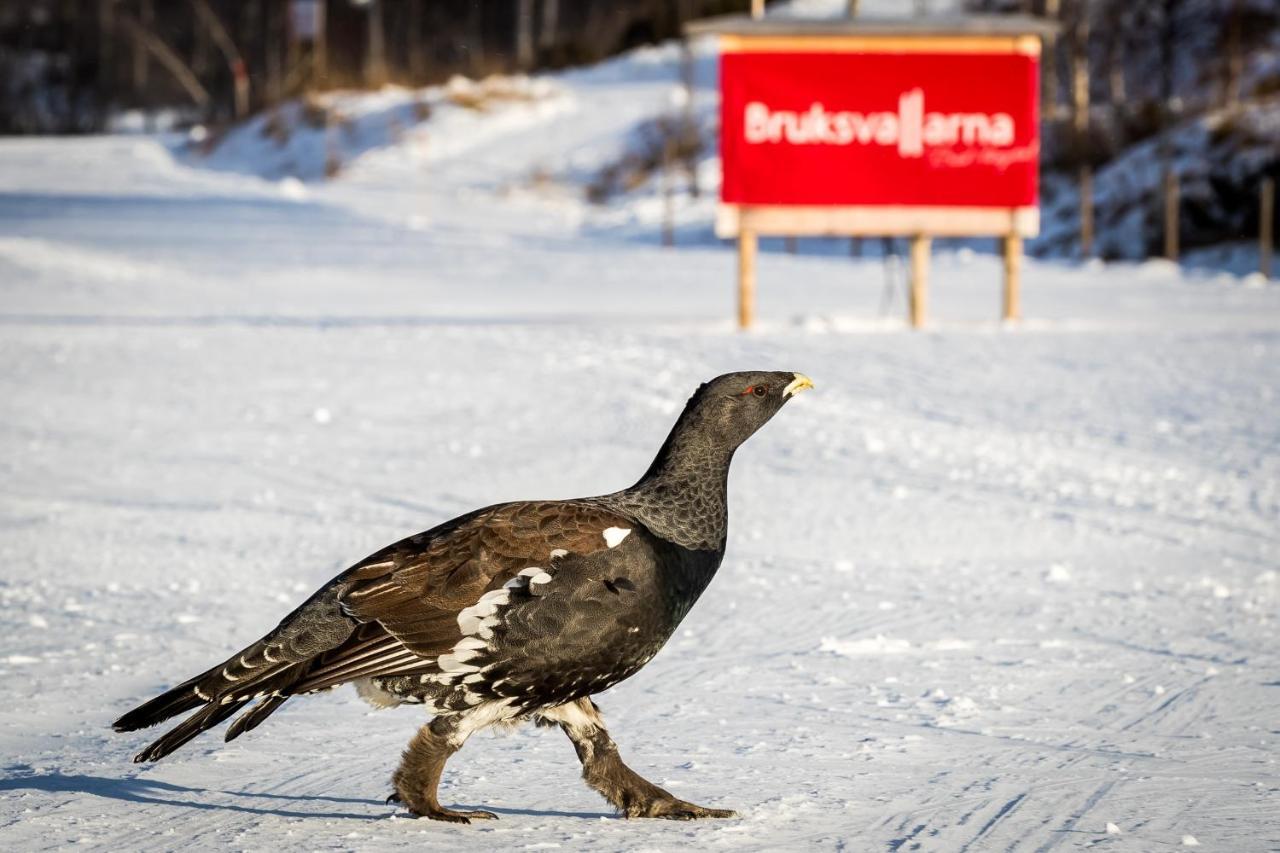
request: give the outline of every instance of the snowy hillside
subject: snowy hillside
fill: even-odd
[[[738,335],[729,325],[734,254],[701,232],[708,196],[680,207],[690,245],[666,251],[655,243],[657,189],[644,187],[603,208],[583,199],[585,180],[616,159],[638,125],[673,109],[674,51],[658,48],[514,88],[533,94],[474,110],[436,93],[391,93],[339,103],[351,127],[334,181],[290,172],[247,136],[234,160],[197,166],[178,140],[143,137],[0,140],[0,632],[0,845],[3,849],[488,850],[1070,850],[1268,850],[1280,845],[1276,712],[1280,658],[1280,287],[1164,265],[1027,263],[1023,324],[998,326],[998,266],[991,256],[941,252],[934,271],[933,329],[909,333],[878,262],[767,251],[760,261],[760,331]],[[739,452],[731,479],[730,550],[719,575],[668,646],[640,674],[598,698],[631,766],[682,797],[742,813],[734,820],[690,824],[618,820],[581,781],[572,748],[558,731],[531,728],[472,740],[447,769],[442,800],[499,813],[500,821],[467,827],[412,820],[384,801],[398,754],[424,717],[410,707],[374,713],[349,689],[292,702],[261,728],[225,747],[214,732],[155,766],[128,763],[148,736],[110,733],[118,714],[255,639],[322,582],[383,544],[495,500],[599,494],[635,480],[698,382],[725,370],[760,367],[804,371],[818,383]],[[295,140],[294,164],[325,164],[324,130]],[[700,56],[698,111],[709,109],[706,54]]]

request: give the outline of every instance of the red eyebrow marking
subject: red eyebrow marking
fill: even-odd
[[[742,392],[741,392],[740,396],[744,396],[753,393],[755,389],[754,385],[748,387]]]

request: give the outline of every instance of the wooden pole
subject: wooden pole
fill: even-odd
[[[1094,231],[1093,177],[1091,166],[1087,165],[1080,166],[1079,175],[1080,233],[1080,251],[1082,257],[1087,258],[1091,256],[1093,251]]]
[[[1177,261],[1179,253],[1179,185],[1176,173],[1171,169],[1166,169],[1164,176],[1164,255],[1167,259]]]
[[[1003,239],[1004,276],[1003,311],[1002,319],[1006,322],[1021,320],[1020,287],[1022,252],[1022,237],[1017,234],[1009,234]]]
[[[738,313],[739,327],[744,330],[750,328],[754,321],[755,309],[756,261],[758,239],[755,232],[745,228],[740,231],[738,241]]]
[[[364,73],[366,87],[374,89],[378,89],[386,85],[388,78],[385,42],[384,18],[381,0],[372,0],[367,4],[366,25],[367,52]]]
[[[1265,278],[1270,279],[1272,274],[1273,247],[1275,216],[1275,178],[1268,177],[1263,179],[1260,190],[1260,230],[1259,241],[1260,271]]]
[[[752,0],[751,5],[751,17],[754,19],[759,19],[764,17],[765,9],[765,0]]]
[[[928,281],[931,238],[921,233],[911,237],[910,256],[909,322],[913,328],[920,328],[926,323],[928,303]]]
[[[1244,60],[1242,29],[1243,5],[1242,0],[1233,0],[1227,19],[1226,50],[1227,55],[1226,70],[1227,74],[1224,87],[1224,105],[1230,110],[1238,109],[1240,101],[1241,80],[1243,76]]]
[[[147,44],[135,36],[134,41],[133,68],[133,85],[136,92],[145,94],[145,90],[149,80],[149,60]],[[152,0],[139,0],[138,16],[136,20],[139,30],[152,32],[154,24],[154,9]]]
[[[784,238],[785,251],[789,254],[793,255],[797,254],[798,248],[797,239],[795,235],[786,235]]]
[[[532,69],[535,61],[534,32],[534,0],[516,0],[515,16],[516,20],[516,38],[515,51],[517,68],[521,71],[528,71]]]

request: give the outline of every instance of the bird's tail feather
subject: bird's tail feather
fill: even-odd
[[[225,736],[225,741],[230,742],[242,734],[255,728],[291,697],[287,695],[274,694],[265,698],[236,719],[229,727]]]
[[[185,744],[204,731],[218,724],[233,714],[247,703],[249,699],[241,699],[224,703],[208,704],[203,709],[189,717],[134,757],[136,763],[159,760]]]
[[[136,762],[155,761],[171,753],[204,731],[222,722],[252,700],[266,697],[264,701],[255,706],[233,725],[227,739],[231,739],[257,726],[288,697],[280,694],[300,675],[297,662],[266,663],[247,670],[244,664],[247,654],[260,652],[261,641],[239,655],[169,690],[125,714],[112,724],[116,732],[132,731],[156,725],[171,717],[196,709],[200,709],[135,757]]]
[[[113,723],[114,730],[118,732],[133,731],[153,726],[169,718],[196,708],[207,703],[213,694],[200,690],[202,683],[208,680],[218,672],[221,667],[215,667],[167,691],[123,715]]]

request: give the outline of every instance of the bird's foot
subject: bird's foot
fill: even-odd
[[[627,817],[632,818],[642,817],[678,820],[690,820],[710,818],[733,818],[738,816],[735,811],[724,809],[716,809],[699,806],[676,798],[675,797],[657,799],[629,806],[626,810]]]
[[[446,809],[442,807],[437,807],[420,813],[414,812],[419,816],[434,820],[464,824],[468,824],[474,819],[498,819],[498,815],[488,811],[480,810],[472,810],[462,811]]]
[[[387,798],[387,802],[403,805],[414,817],[424,817],[430,819],[465,824],[470,823],[472,819],[497,819],[497,815],[491,812],[480,810],[459,811],[447,809],[439,805],[435,798],[420,797],[406,791],[395,790]]]

